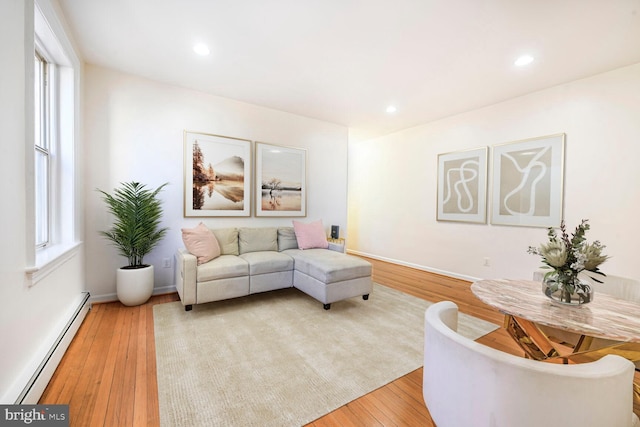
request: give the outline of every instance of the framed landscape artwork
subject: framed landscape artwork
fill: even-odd
[[[486,223],[487,162],[488,152],[487,147],[438,155],[437,221],[455,221],[481,223]]]
[[[306,150],[298,148],[280,146],[256,142],[255,195],[256,199],[255,206],[255,216],[290,217],[301,217],[306,216]]]
[[[498,145],[493,148],[493,160],[492,209],[491,224],[544,227],[559,227],[562,217],[565,134],[556,134]]]
[[[251,141],[229,137],[184,131],[184,217],[251,216]]]

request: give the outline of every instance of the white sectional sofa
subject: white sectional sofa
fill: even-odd
[[[372,289],[371,264],[357,257],[343,253],[343,246],[328,243],[328,248],[299,249],[293,227],[262,227],[258,228],[235,228],[211,229],[219,245],[220,255],[209,261],[198,264],[199,258],[182,247],[176,254],[176,288],[186,311],[191,310],[194,304],[200,304],[284,288],[295,287],[323,303],[326,310],[330,309],[331,303],[361,295],[366,301]]]

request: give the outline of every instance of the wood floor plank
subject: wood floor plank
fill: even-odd
[[[138,345],[138,330],[139,324],[135,321],[138,320],[140,309],[139,307],[128,307],[125,325],[127,341],[126,348],[122,348],[118,356],[119,361],[124,359],[122,375],[114,371],[114,377],[119,379],[118,383],[118,389],[115,396],[110,396],[110,401],[113,401],[112,409],[108,413],[112,414],[115,425],[133,425],[133,421],[135,398],[136,365],[139,363],[136,357]]]
[[[354,417],[360,421],[364,427],[380,427],[384,425],[369,411],[358,400],[354,400],[356,401],[351,402],[346,405],[351,411]]]
[[[381,404],[376,396],[374,396],[373,392],[363,396],[357,400],[358,403],[385,427],[391,427],[398,426],[397,419],[394,413],[391,412],[385,405]]]
[[[43,394],[40,403],[53,404],[70,404],[70,426],[159,426],[159,406],[157,384],[155,342],[153,324],[153,305],[180,300],[176,293],[152,297],[145,305],[135,308],[126,307],[118,302],[94,304]],[[423,369],[419,368],[387,385],[349,403],[307,425],[311,427],[337,426],[378,427],[409,426],[418,425],[428,427],[435,426],[422,399],[422,381]],[[373,279],[378,283],[433,302],[445,300],[454,301],[462,312],[502,326],[503,314],[478,300],[471,291],[469,282],[383,261],[365,258],[373,264]],[[509,353],[522,356],[522,351],[502,328],[482,337],[477,342]],[[633,411],[640,416],[640,402],[635,402]],[[640,382],[640,374],[636,372],[636,380]]]
[[[147,373],[147,346],[146,335],[148,334],[147,327],[147,310],[143,308],[138,312],[138,330],[136,338],[137,342],[137,348],[135,372],[135,379],[133,425],[142,425],[146,424],[147,416]]]
[[[46,388],[40,400],[45,402],[54,401],[69,401],[79,383],[82,377],[82,371],[85,364],[85,359],[79,356],[88,354],[99,327],[99,323],[103,310],[95,314],[96,318],[96,322],[82,322],[77,333],[77,339],[73,339],[68,348],[66,354],[67,356],[62,358],[58,368],[54,373],[49,383],[53,386]]]
[[[400,378],[409,381],[414,384],[414,386],[419,388],[420,389],[420,393],[422,393],[422,388],[423,368],[421,367],[402,377]]]
[[[117,320],[119,312],[116,307],[109,305],[101,305],[92,309],[87,318],[94,313],[102,312],[102,316],[95,319],[98,323],[98,332],[93,339],[90,350],[87,354],[79,356],[86,361],[82,371],[81,382],[74,392],[69,402],[70,408],[70,414],[74,413],[75,417],[78,421],[78,425],[90,425],[99,391],[103,386],[101,379],[107,362],[106,356],[110,347],[113,335],[113,325]]]
[[[396,390],[398,397],[408,402],[410,402],[417,407],[424,405],[424,403],[421,384],[415,382],[407,375],[406,375],[389,384],[389,387]],[[424,412],[428,414],[426,407]]]
[[[380,388],[373,392],[372,396],[378,400],[378,404],[384,405],[395,415],[396,423],[402,426],[422,426],[429,422],[429,418],[425,414],[427,410],[411,403],[398,396],[395,381],[388,385]]]
[[[117,368],[120,373],[123,360],[118,360],[118,356],[121,352],[121,347],[125,347],[121,342],[122,334],[120,333],[125,322],[126,311],[121,309],[117,311],[116,322],[110,326],[115,331],[111,335],[104,365],[99,382],[100,386],[96,395],[95,403],[93,406],[90,421],[90,426],[97,426],[106,424],[108,408],[110,403],[110,396],[117,394],[118,390],[117,387],[119,380],[117,377],[114,381],[114,373]]]
[[[344,427],[365,427],[363,423],[358,419],[348,406],[346,405],[330,413],[313,423],[313,427],[333,427],[337,426]]]

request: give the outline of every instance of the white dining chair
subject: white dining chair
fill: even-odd
[[[458,308],[453,302],[445,301],[431,305],[425,312],[425,326],[423,393],[425,403],[437,427],[537,427],[541,426],[620,427],[640,426],[640,422],[633,412],[632,387],[634,371],[633,364],[622,357],[609,355],[595,362],[571,365],[547,363],[515,356],[483,345],[457,334]]]

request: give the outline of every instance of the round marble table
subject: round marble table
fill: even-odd
[[[475,296],[485,303],[498,309],[503,313],[525,319],[534,323],[548,326],[591,337],[620,341],[640,343],[640,304],[630,301],[622,300],[609,295],[595,292],[593,301],[588,304],[574,307],[553,302],[543,294],[541,283],[527,280],[513,280],[499,279],[497,280],[482,280],[472,283],[471,289]]]

